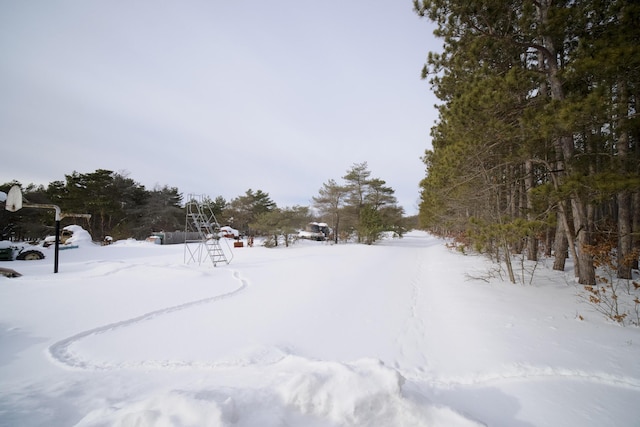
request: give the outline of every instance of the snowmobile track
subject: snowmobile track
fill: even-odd
[[[211,303],[232,297],[243,291],[248,287],[248,283],[245,279],[241,278],[239,272],[233,271],[233,278],[240,282],[240,286],[236,289],[226,293],[189,302],[152,311],[139,316],[112,323],[78,333],[55,343],[48,348],[48,353],[54,361],[70,368],[85,370],[110,370],[119,368],[118,366],[108,365],[101,365],[95,364],[88,360],[84,360],[70,351],[70,347],[75,343],[87,337],[101,334],[130,326],[142,322],[151,320],[157,317],[184,310],[197,306]]]
[[[453,389],[463,387],[471,387],[498,383],[537,380],[565,380],[582,381],[635,390],[640,390],[640,379],[629,376],[622,376],[601,372],[591,372],[567,368],[546,366],[544,367],[520,364],[516,364],[499,372],[490,372],[474,374],[467,376],[443,377],[434,377],[427,374],[418,375],[406,374],[400,371],[408,380],[427,383],[438,389]]]

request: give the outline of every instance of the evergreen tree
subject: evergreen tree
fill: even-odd
[[[170,232],[184,229],[185,213],[182,203],[182,196],[176,187],[165,186],[161,187],[157,186],[154,190],[148,192],[143,204],[139,206],[141,218],[134,232],[135,238],[143,238],[148,236],[153,232],[166,231]]]
[[[267,213],[277,208],[276,203],[270,198],[268,193],[258,190],[254,192],[252,189],[248,189],[243,196],[239,196],[231,201],[224,210],[223,215],[229,222],[233,217],[233,226],[239,230],[244,234],[253,234],[250,224],[255,223],[259,215]]]
[[[598,241],[613,195],[616,199],[619,253],[632,254],[635,213],[630,202],[637,193],[638,158],[630,156],[638,139],[635,103],[638,92],[639,49],[638,34],[638,6],[629,2],[589,0],[573,2],[530,1],[516,2],[441,0],[426,0],[413,3],[417,11],[437,23],[436,35],[444,40],[444,51],[439,54],[430,54],[422,75],[429,77],[436,94],[444,103],[439,106],[440,120],[432,131],[434,151],[426,153],[427,176],[422,182],[421,219],[426,226],[465,234],[474,229],[477,244],[491,240],[505,251],[521,251],[522,238],[529,239],[528,252],[537,250],[537,236],[543,235],[545,220],[550,226],[557,222],[557,267],[564,267],[563,241],[576,261],[576,274],[582,284],[594,284],[595,276],[590,247]]]

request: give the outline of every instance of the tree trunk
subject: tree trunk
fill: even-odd
[[[555,231],[554,253],[555,257],[553,266],[553,270],[564,271],[565,269],[566,260],[568,256],[568,242],[566,234],[564,228],[564,222],[559,218],[561,214],[558,212],[558,218],[556,232]]]
[[[569,248],[574,256],[575,269],[580,283],[587,285],[595,285],[595,273],[592,256],[584,248],[590,244],[590,238],[587,214],[587,206],[575,192],[570,198],[574,224],[577,235],[575,243],[568,227],[568,219],[566,210],[560,202],[562,209],[561,215],[565,222],[565,232],[569,244]],[[558,63],[557,52],[553,39],[550,34],[542,34],[541,38],[545,48],[543,52],[546,62],[546,73],[552,100],[564,101],[565,97],[564,89],[559,75],[560,71]],[[567,175],[571,175],[573,171],[572,163],[575,154],[574,137],[568,134],[555,139],[555,144],[557,155],[562,157],[564,166]],[[540,1],[538,5],[538,17],[544,29],[548,24],[548,16],[550,5],[550,1]],[[564,173],[559,173],[557,178],[560,184],[563,180]],[[579,254],[575,254],[579,249]]]
[[[555,238],[556,233],[554,228],[550,227],[546,227],[545,238],[544,256],[548,258],[550,258],[552,254],[552,249]]]
[[[631,194],[627,191],[622,191],[617,195],[618,221],[618,240],[617,263],[617,277],[623,279],[632,279],[632,260],[629,258],[632,251],[631,214]]]
[[[632,269],[639,269],[638,257],[637,255],[640,251],[640,192],[634,192],[632,196],[632,207],[633,205],[632,213],[633,211],[632,218],[632,246],[636,254],[632,263]]]
[[[509,249],[508,244],[504,238],[503,249],[503,250],[505,262],[509,276],[510,282],[515,285],[516,281],[511,260],[511,253]]]
[[[576,262],[578,280],[580,284],[587,285],[595,285],[595,270],[593,260],[593,256],[585,249],[592,244],[591,237],[587,206],[576,196],[571,199],[575,227],[577,236],[576,241],[576,249],[577,253]]]
[[[630,257],[632,250],[632,226],[631,205],[632,201],[630,192],[626,190],[622,190],[617,195],[617,222],[618,240],[617,263],[617,277],[623,279],[632,279],[632,265]],[[620,163],[620,172],[626,174],[628,166],[629,148],[629,135],[624,125],[627,120],[628,108],[628,103],[626,85],[625,81],[619,81],[618,86],[619,95],[618,110],[618,114],[619,118],[618,125],[620,132],[618,136],[617,147],[618,159]]]

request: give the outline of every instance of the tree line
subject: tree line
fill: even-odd
[[[540,253],[555,257],[554,268],[562,271],[570,254],[579,283],[595,285],[599,256],[606,247],[615,261],[618,278],[630,279],[640,250],[640,120],[638,113],[640,83],[640,4],[623,0],[520,0],[516,1],[414,0],[415,11],[437,24],[434,33],[443,43],[441,53],[430,52],[423,71],[439,100],[439,118],[432,130],[432,149],[425,152],[426,177],[421,181],[420,223],[437,234],[456,236],[461,242],[498,255],[506,263],[513,282],[510,254],[521,253],[535,261]]]
[[[335,241],[352,239],[371,244],[380,238],[382,232],[389,230],[401,235],[405,228],[402,208],[397,205],[393,190],[381,179],[372,179],[366,163],[353,165],[344,177],[345,183],[338,185],[334,179],[323,185],[311,206],[278,207],[268,194],[261,190],[248,189],[245,193],[229,201],[220,196],[204,200],[221,225],[228,225],[239,230],[241,234],[270,236],[272,244],[283,243],[287,246],[296,236],[298,231],[311,221],[326,222],[333,226]],[[72,217],[63,219],[63,226],[76,223],[87,229],[95,240],[103,240],[107,235],[117,240],[127,238],[143,239],[155,232],[185,230],[185,216],[184,197],[176,187],[163,186],[150,190],[127,176],[103,168],[89,173],[73,172],[62,181],[54,181],[46,186],[26,185],[13,181],[0,185],[0,190],[6,193],[15,184],[22,188],[24,201],[35,204],[55,204],[65,213],[90,214],[90,219]],[[24,208],[16,212],[0,211],[0,239],[23,240],[37,240],[54,233],[54,211]]]

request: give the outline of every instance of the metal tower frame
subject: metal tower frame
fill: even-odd
[[[220,242],[220,226],[211,208],[211,200],[208,196],[201,195],[189,194],[185,207],[186,214],[185,225],[185,263],[195,262],[199,265],[208,260],[211,261],[214,267],[219,263],[223,262],[229,264],[233,257],[233,253],[227,241],[223,238],[226,244],[227,250],[225,251]]]

